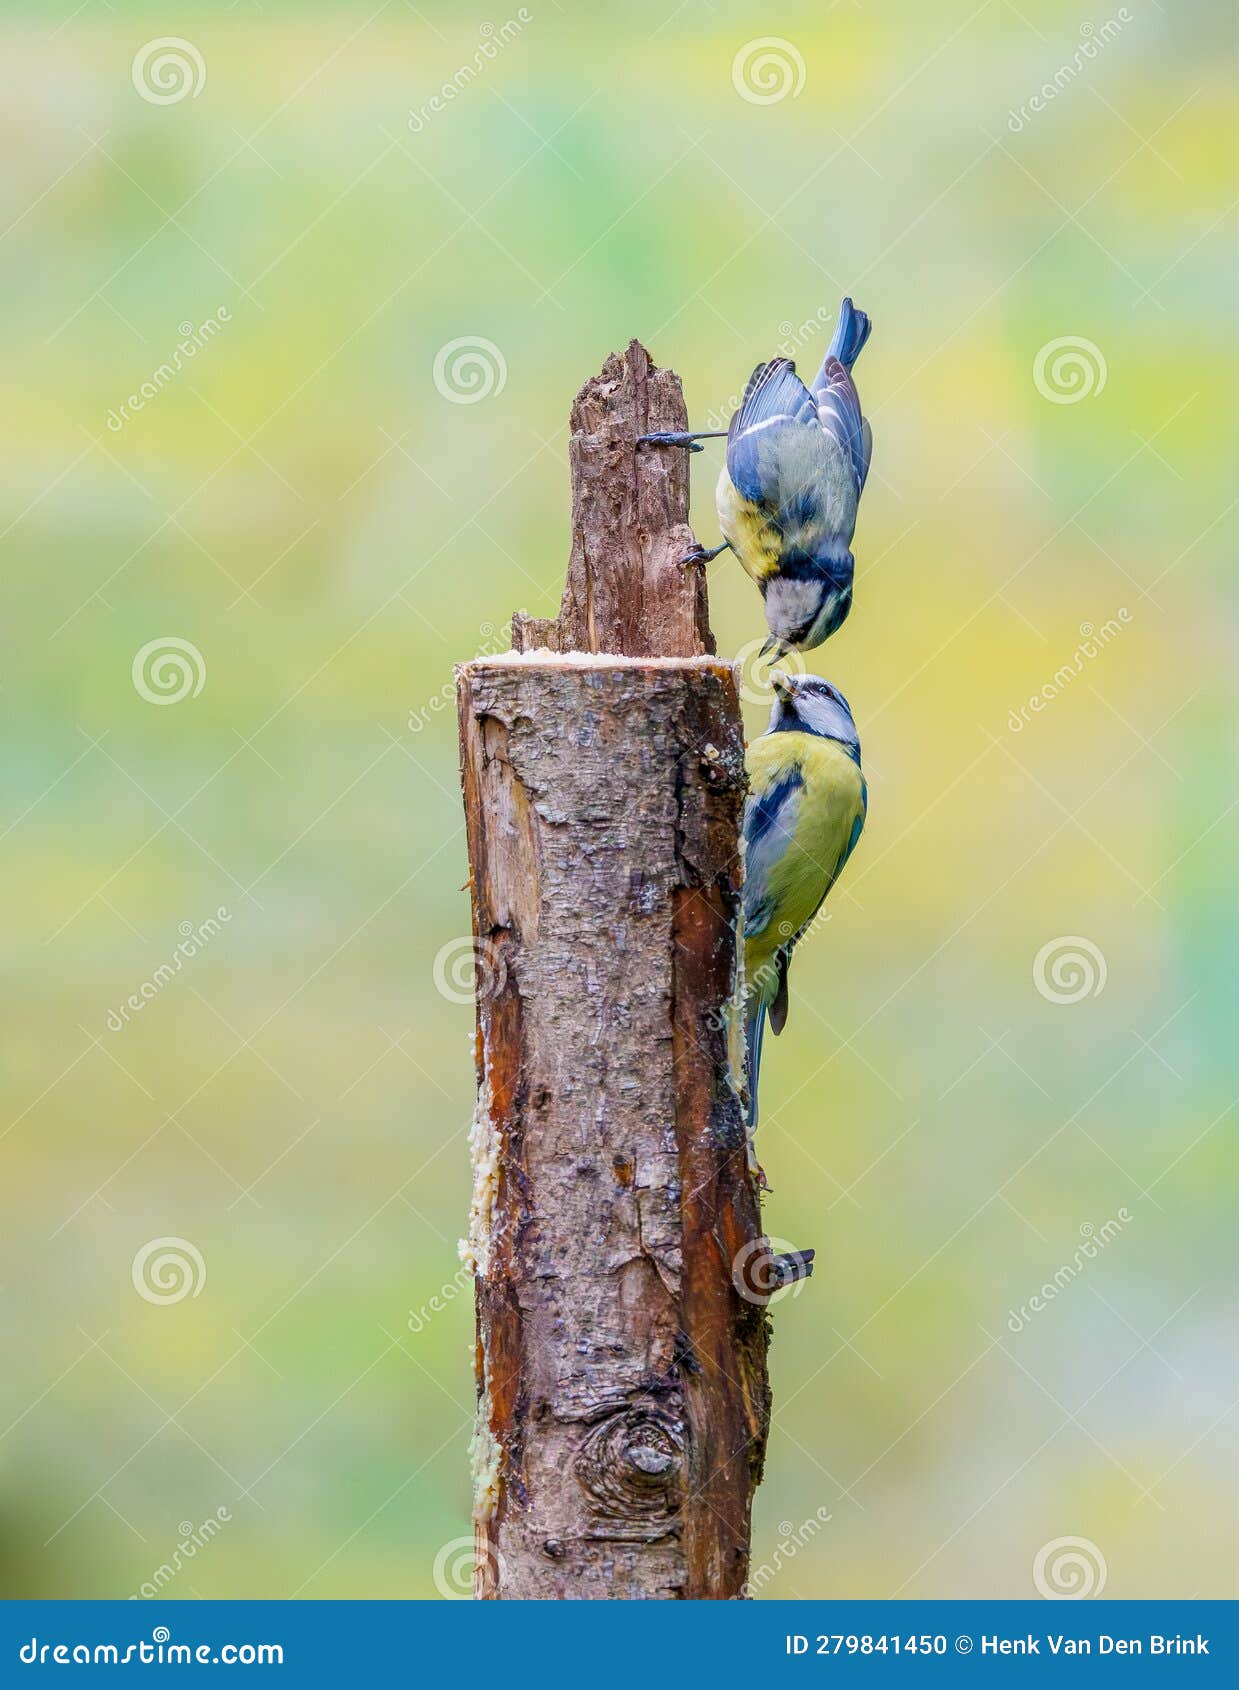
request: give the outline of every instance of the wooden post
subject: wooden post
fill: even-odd
[[[752,1492],[760,1478],[769,1416],[763,1276],[744,1277],[765,1249],[726,1021],[734,980],[744,766],[735,670],[712,656],[703,571],[679,563],[690,545],[687,454],[635,446],[638,434],[687,427],[680,382],[634,342],[579,393],[572,412],[573,546],[559,618],[513,618],[514,652],[458,668],[462,770],[478,963],[477,1105],[469,1250],[476,1274],[478,1419],[473,1451],[478,1595],[484,1598],[731,1598],[745,1594]]]

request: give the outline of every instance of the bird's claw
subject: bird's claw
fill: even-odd
[[[812,1275],[815,1255],[815,1249],[809,1249],[793,1251],[769,1257],[769,1269],[771,1277],[780,1289]]]

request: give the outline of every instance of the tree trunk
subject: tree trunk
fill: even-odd
[[[734,669],[712,658],[702,571],[679,565],[689,545],[686,454],[634,447],[637,433],[686,427],[678,377],[655,369],[635,342],[580,393],[573,411],[573,550],[559,619],[514,618],[514,653],[458,669],[462,764],[478,967],[478,1105],[473,1132],[474,1192],[468,1247],[476,1275],[478,1420],[474,1446],[476,1593],[484,1598],[730,1598],[745,1593],[752,1492],[760,1477],[769,1416],[763,1277],[758,1195],[748,1164],[739,1074],[728,1063],[740,880],[738,839],[746,780]]]

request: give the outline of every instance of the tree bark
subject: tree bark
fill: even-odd
[[[514,618],[512,655],[461,665],[457,678],[477,965],[477,1111],[473,1130],[474,1190],[468,1250],[476,1275],[478,1420],[474,1443],[476,1594],[484,1598],[735,1598],[746,1589],[752,1492],[761,1475],[769,1415],[764,1277],[751,1271],[765,1251],[729,1031],[740,892],[738,841],[745,787],[742,734],[734,668],[713,658],[702,571],[678,563],[690,545],[686,454],[634,446],[638,433],[686,427],[680,383],[634,343],[581,391],[573,410],[573,547],[559,619]]]

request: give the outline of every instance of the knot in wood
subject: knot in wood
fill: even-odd
[[[647,1528],[670,1527],[679,1512],[684,1446],[683,1421],[651,1410],[632,1409],[619,1412],[594,1426],[585,1438],[576,1458],[576,1473],[595,1514],[609,1520],[625,1521],[645,1532]]]

